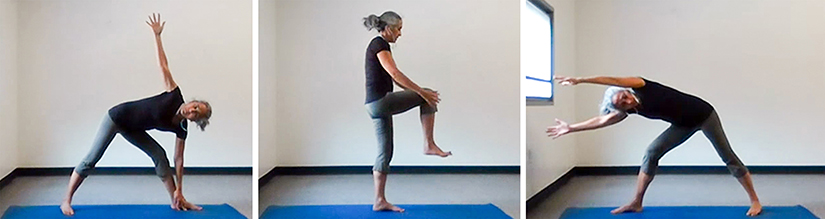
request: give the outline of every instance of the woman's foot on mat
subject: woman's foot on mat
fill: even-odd
[[[762,210],[762,207],[760,203],[758,202],[754,202],[746,214],[748,216],[756,216],[760,214]]]
[[[625,205],[615,209],[610,212],[613,214],[617,214],[631,212],[641,212],[643,208],[641,204],[631,203],[632,204]]]
[[[60,206],[60,208],[63,214],[67,216],[73,216],[74,214],[74,212],[72,208],[70,203],[68,201],[64,201]]]
[[[383,201],[379,201],[373,205],[373,210],[376,211],[389,211],[400,212],[404,212],[404,209],[401,208],[389,203],[390,202]]]

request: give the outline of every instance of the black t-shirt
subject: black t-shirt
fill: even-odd
[[[382,51],[391,51],[389,43],[381,37],[377,36],[371,41],[367,49],[366,54],[365,68],[366,72],[366,103],[372,102],[381,98],[393,90],[393,79],[383,67],[378,59],[377,54]]]
[[[175,123],[172,121],[179,108],[185,102],[178,86],[172,92],[165,92],[148,98],[122,103],[111,108],[108,112],[113,121],[121,128],[130,131],[134,131],[156,129],[162,131],[174,132],[178,138],[186,139],[188,122],[184,119],[181,123]]]
[[[673,125],[691,127],[699,125],[707,119],[714,110],[712,106],[707,102],[695,96],[681,92],[673,88],[658,83],[644,79],[645,83],[644,87],[633,89],[640,101],[640,105],[634,109],[628,110],[627,113],[635,113],[651,119],[660,119],[669,122]]]

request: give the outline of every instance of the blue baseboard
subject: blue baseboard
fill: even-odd
[[[560,177],[549,185],[528,199],[526,203],[526,208],[529,210],[536,206],[540,203],[545,200],[558,190],[570,180],[574,177],[575,173],[575,168],[573,168]]]
[[[527,201],[527,211],[529,211],[540,203],[548,198],[555,192],[565,185],[569,180],[576,176],[613,175],[634,175],[638,174],[639,166],[576,166],[552,183],[531,197]],[[821,174],[825,173],[825,166],[748,166],[749,171],[753,174]],[[724,166],[660,166],[657,171],[657,175],[666,174],[730,174],[729,170]]]
[[[66,176],[70,175],[74,168],[72,167],[18,167],[0,180],[0,189],[1,189],[11,183],[16,177],[31,176]],[[195,175],[252,175],[252,167],[184,167],[184,174]],[[99,167],[91,170],[91,175],[154,175],[155,171],[154,167]]]
[[[391,166],[390,174],[520,174],[520,166]],[[318,166],[316,167],[275,167],[259,179],[259,187],[263,186],[276,176],[281,175],[319,175],[342,174],[372,174],[372,166]]]
[[[749,171],[754,174],[821,174],[825,173],[825,166],[748,166]],[[660,166],[656,174],[730,174],[729,170],[724,166]],[[597,166],[593,167],[578,166],[574,168],[576,175],[634,175],[638,174],[639,166],[621,166],[601,167]]]
[[[17,175],[17,169],[15,169],[12,171],[7,175],[0,179],[0,190],[9,184],[10,184]]]
[[[184,174],[197,175],[252,175],[252,167],[184,167]],[[98,167],[91,170],[91,175],[140,175],[155,174],[155,170],[154,167]],[[24,168],[18,168],[14,171],[17,172],[17,176],[45,176],[68,175],[73,171],[74,167],[42,167],[32,168],[26,167]]]

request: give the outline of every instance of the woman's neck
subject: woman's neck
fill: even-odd
[[[181,105],[178,109],[174,117],[173,116],[173,121],[174,123],[178,123],[185,119],[184,115],[183,117],[183,112],[185,104],[186,103],[182,104]]]
[[[390,34],[385,31],[383,31],[379,33],[379,36],[383,38],[385,41],[389,42],[390,36],[388,35]]]

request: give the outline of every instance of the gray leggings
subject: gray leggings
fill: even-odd
[[[172,171],[164,149],[145,131],[127,131],[120,128],[113,122],[109,115],[105,115],[99,130],[89,153],[74,170],[81,176],[85,178],[101,158],[116,134],[120,133],[125,139],[146,153],[154,161],[156,173],[160,178],[171,177]]]
[[[684,142],[697,131],[701,130],[714,146],[719,156],[726,165],[732,175],[738,178],[743,176],[748,173],[748,169],[743,164],[733,151],[723,129],[717,113],[714,110],[709,117],[700,125],[696,127],[680,127],[672,125],[656,138],[649,146],[641,167],[641,171],[651,176],[655,175],[658,165],[659,159],[666,153]]]
[[[402,91],[389,93],[380,99],[366,104],[367,111],[372,117],[378,141],[378,155],[372,170],[384,173],[389,172],[389,164],[393,155],[393,136],[392,115],[403,113],[419,105],[420,115],[433,114],[438,110],[436,108],[429,105],[423,98],[413,91],[406,90]],[[431,89],[424,88],[426,91]]]

